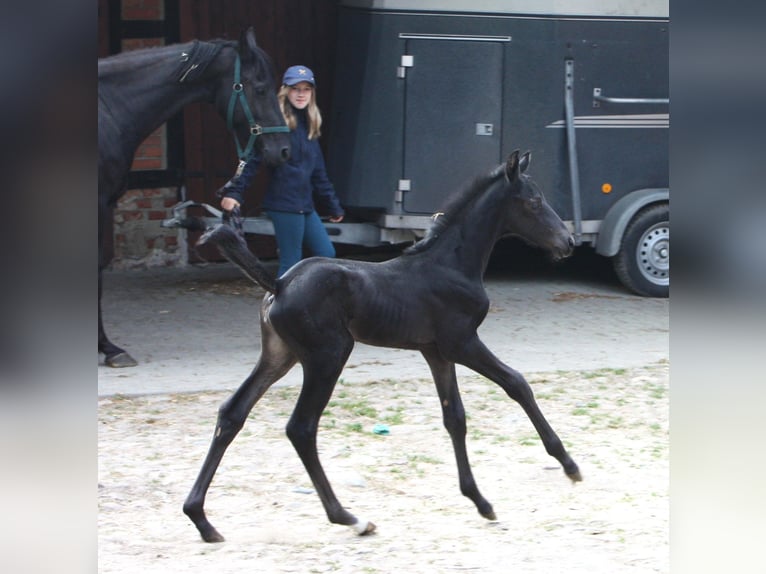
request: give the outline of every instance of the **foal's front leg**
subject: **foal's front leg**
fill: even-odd
[[[442,409],[444,425],[448,432],[452,441],[457,462],[460,488],[462,494],[473,501],[481,515],[489,520],[497,520],[494,511],[490,503],[481,495],[474,479],[468,458],[465,439],[466,435],[466,427],[465,414],[457,383],[455,364],[446,360],[435,350],[421,350],[422,353],[429,365],[435,382]]]
[[[508,396],[520,404],[533,424],[539,435],[547,452],[559,461],[563,468],[565,473],[574,483],[582,480],[578,466],[571,458],[565,449],[561,441],[544,416],[536,403],[531,387],[522,375],[506,365],[491,353],[477,336],[465,344],[458,353],[460,358],[456,361],[475,371],[496,383],[505,391]]]

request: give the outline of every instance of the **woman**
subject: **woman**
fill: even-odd
[[[290,129],[291,155],[287,162],[272,170],[271,177],[262,206],[273,223],[279,256],[279,276],[283,275],[288,269],[302,258],[303,245],[315,256],[335,257],[335,249],[317,212],[317,208],[329,215],[330,222],[341,222],[345,215],[327,175],[323,155],[318,142],[322,120],[321,115],[316,103],[314,72],[304,66],[292,66],[286,70],[278,98],[286,123]],[[218,191],[223,209],[229,211],[241,205],[243,193],[253,179],[261,159],[257,156],[247,163],[239,177],[233,178]]]

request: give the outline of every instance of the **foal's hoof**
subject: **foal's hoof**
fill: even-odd
[[[368,535],[372,533],[376,530],[376,525],[370,521],[356,521],[358,522],[350,526],[356,531],[359,536],[364,536]]]
[[[496,515],[494,511],[490,509],[489,511],[485,513],[481,513],[482,516],[486,519],[490,521],[496,521],[497,519]]]
[[[217,532],[217,531],[214,527],[213,532],[209,532],[205,534],[202,534],[202,539],[206,542],[214,543],[219,542],[224,542],[227,540]]]
[[[580,482],[583,480],[580,472],[579,469],[571,473],[566,473],[566,474],[570,479],[573,483]]]
[[[225,541],[225,539],[214,527],[210,526],[209,528],[201,528],[200,531],[201,536],[204,542],[209,543],[220,543]]]
[[[133,367],[138,365],[137,361],[125,351],[113,355],[105,358],[105,365],[115,368]]]

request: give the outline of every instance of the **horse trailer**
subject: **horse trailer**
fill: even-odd
[[[600,255],[612,258],[617,275],[628,288],[641,295],[664,297],[669,293],[669,60],[669,0],[571,0],[563,3],[526,0],[340,0],[332,110],[325,110],[329,127],[327,169],[347,214],[342,224],[326,223],[333,242],[366,246],[410,242],[422,237],[447,195],[491,167],[499,164],[515,149],[532,151],[533,176],[575,237],[576,245],[590,245]],[[244,228],[246,232],[274,234],[267,218],[246,218]]]
[[[500,164],[514,148],[532,151],[534,176],[553,207],[569,225],[577,244],[591,244],[597,253],[613,258],[618,276],[631,290],[644,295],[667,296],[669,288],[669,186],[668,153],[669,103],[668,52],[668,0],[580,0],[550,3],[521,0],[345,0],[340,8],[331,138],[328,153],[328,170],[350,219],[367,225],[327,225],[335,241],[362,244],[411,241],[421,236],[448,193],[490,166]]]

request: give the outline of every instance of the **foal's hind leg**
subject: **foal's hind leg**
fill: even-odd
[[[296,362],[296,358],[269,325],[262,322],[262,354],[255,368],[234,394],[220,407],[214,436],[207,455],[197,478],[183,506],[183,511],[194,523],[205,542],[222,542],[224,539],[207,519],[204,510],[205,497],[212,480],[226,450],[243,426],[250,411],[271,385],[285,375]]]
[[[548,453],[559,461],[563,468],[566,475],[574,482],[582,480],[579,468],[566,451],[561,441],[541,412],[536,402],[531,388],[523,376],[503,363],[489,351],[479,338],[475,337],[462,346],[456,361],[481,374],[499,385],[509,396],[521,405],[536,429]]]
[[[436,350],[421,350],[423,355],[428,363],[434,378],[442,409],[444,425],[448,432],[452,441],[457,463],[460,488],[462,494],[473,501],[481,515],[490,520],[495,520],[496,516],[491,505],[481,494],[478,489],[469,464],[465,440],[466,436],[466,427],[465,414],[456,379],[455,364],[442,358]]]
[[[349,526],[361,535],[370,534],[377,527],[371,522],[356,517],[343,508],[333,491],[318,457],[316,439],[319,420],[330,398],[338,378],[353,346],[353,339],[338,341],[328,349],[315,348],[307,359],[302,360],[304,375],[303,387],[293,413],[287,425],[287,434],[309,475],[331,523]]]

